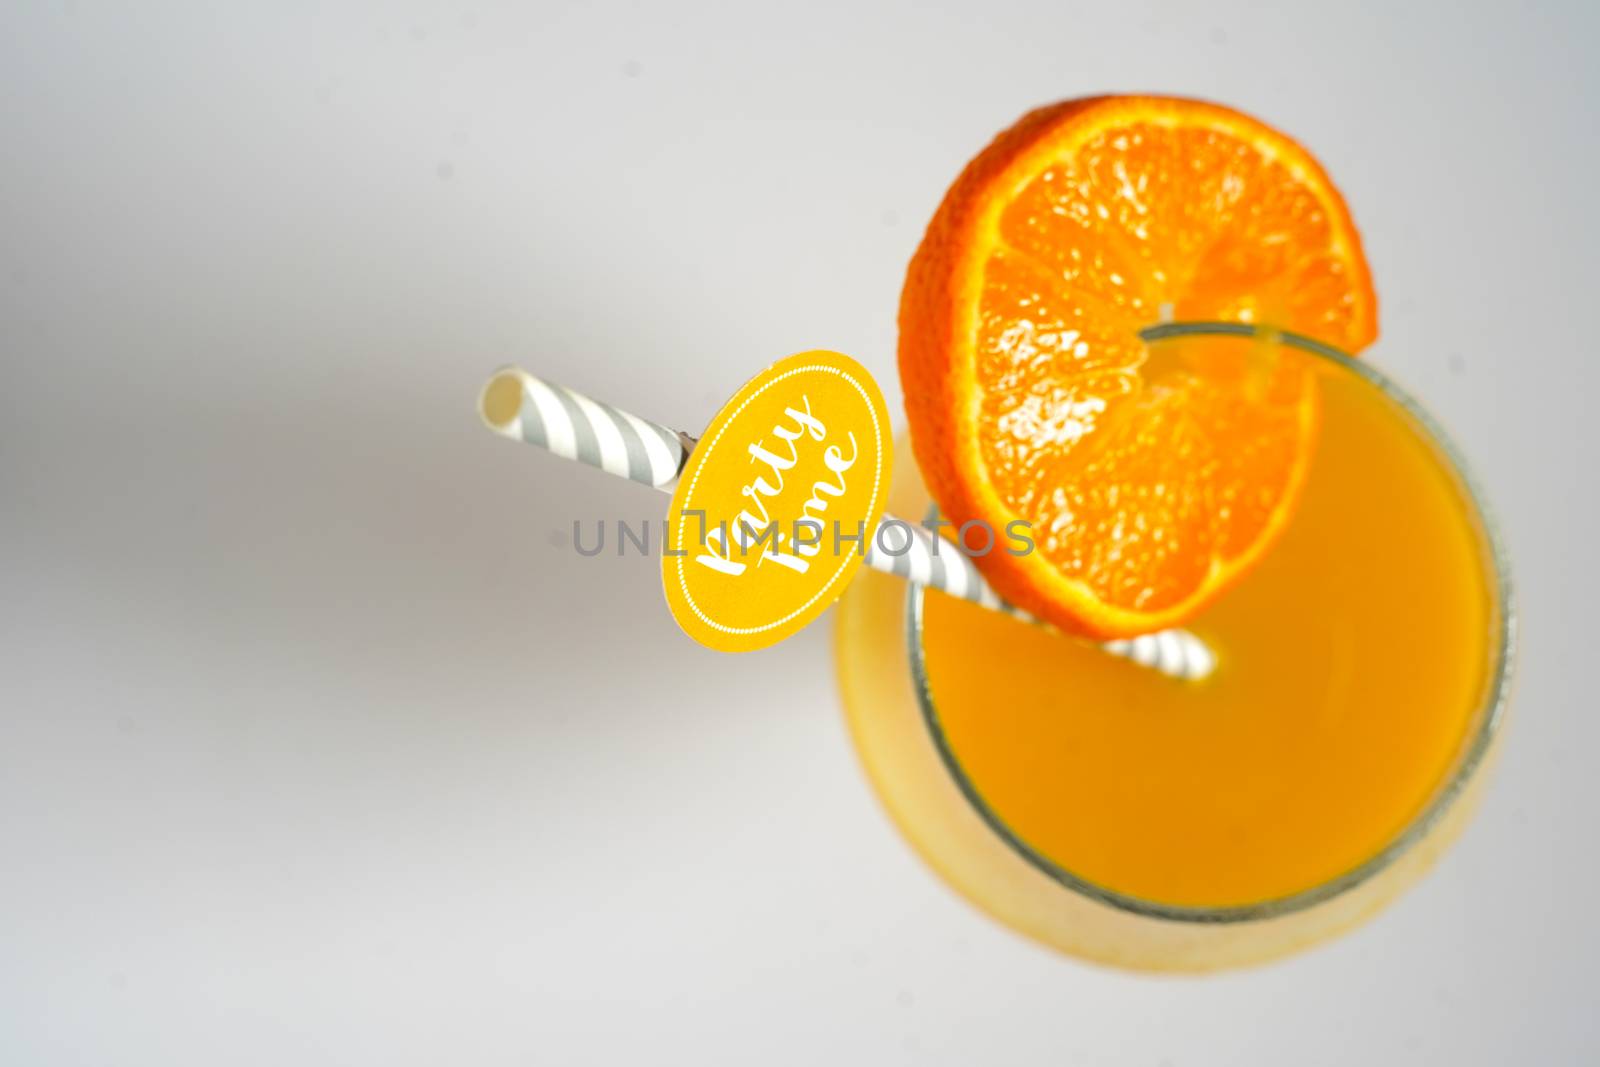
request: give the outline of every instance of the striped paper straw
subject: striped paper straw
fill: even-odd
[[[486,385],[480,400],[480,411],[489,428],[511,439],[536,445],[558,455],[667,492],[673,489],[693,443],[691,438],[515,368],[500,370]]]
[[[865,560],[868,566],[1009,615],[1020,620],[1048,627],[1047,623],[1002,599],[983,577],[973,560],[948,541],[936,537],[927,526],[915,526],[885,515]],[[1105,651],[1177,678],[1200,679],[1210,676],[1216,665],[1214,654],[1197,636],[1186,630],[1176,628],[1100,644]],[[886,543],[893,547],[887,553],[880,546]],[[930,509],[929,524],[938,513]],[[901,544],[906,544],[907,550],[900,553]]]
[[[482,392],[479,408],[486,425],[500,435],[544,448],[553,454],[671,493],[696,439],[510,366],[494,374]],[[884,515],[863,560],[867,566],[1035,624],[1047,625],[1003,600],[986,581],[970,557],[924,527]],[[1199,638],[1183,629],[1170,629],[1134,638],[1105,642],[1101,649],[1176,678],[1200,680],[1215,670],[1215,657]]]

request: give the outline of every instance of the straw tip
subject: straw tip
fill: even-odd
[[[523,387],[520,375],[515,369],[507,368],[496,373],[485,386],[479,399],[479,412],[484,422],[489,429],[506,436],[516,437],[522,403]]]

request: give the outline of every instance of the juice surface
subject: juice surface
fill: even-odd
[[[1219,657],[1217,673],[1200,684],[1176,680],[936,592],[925,599],[924,640],[929,687],[951,755],[991,813],[1036,853],[1080,878],[1139,899],[1185,906],[1237,906],[1275,899],[1314,887],[1358,866],[1400,835],[1446,780],[1480,718],[1493,657],[1494,581],[1484,534],[1458,482],[1433,445],[1375,388],[1346,371],[1320,376],[1321,430],[1302,498],[1285,534],[1252,571],[1189,625]]]

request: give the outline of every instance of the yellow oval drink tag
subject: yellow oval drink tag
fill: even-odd
[[[842,594],[868,550],[889,489],[893,449],[885,402],[873,378],[855,360],[835,352],[812,351],[785,358],[755,377],[722,407],[694,448],[680,476],[667,519],[663,572],[666,599],[678,624],[700,643],[723,652],[750,651],[771,645],[800,630]]]

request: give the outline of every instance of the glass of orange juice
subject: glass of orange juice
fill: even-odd
[[[1506,554],[1458,454],[1419,407],[1377,370],[1312,340],[1235,322],[1161,325],[1145,331],[1147,383],[1169,373],[1231,373],[1248,389],[1260,364],[1311,376],[1319,412],[1315,449],[1290,525],[1254,567],[1188,624],[1219,660],[1210,678],[1181,681],[1106,654],[1095,645],[865,571],[838,606],[836,654],[848,725],[874,787],[903,834],[943,878],[982,910],[1036,940],[1082,958],[1142,970],[1202,971],[1261,962],[1316,943],[1368,918],[1421,874],[1458,833],[1482,784],[1506,708],[1514,630]],[[912,464],[902,464],[890,506],[899,514],[921,514],[929,504]]]

